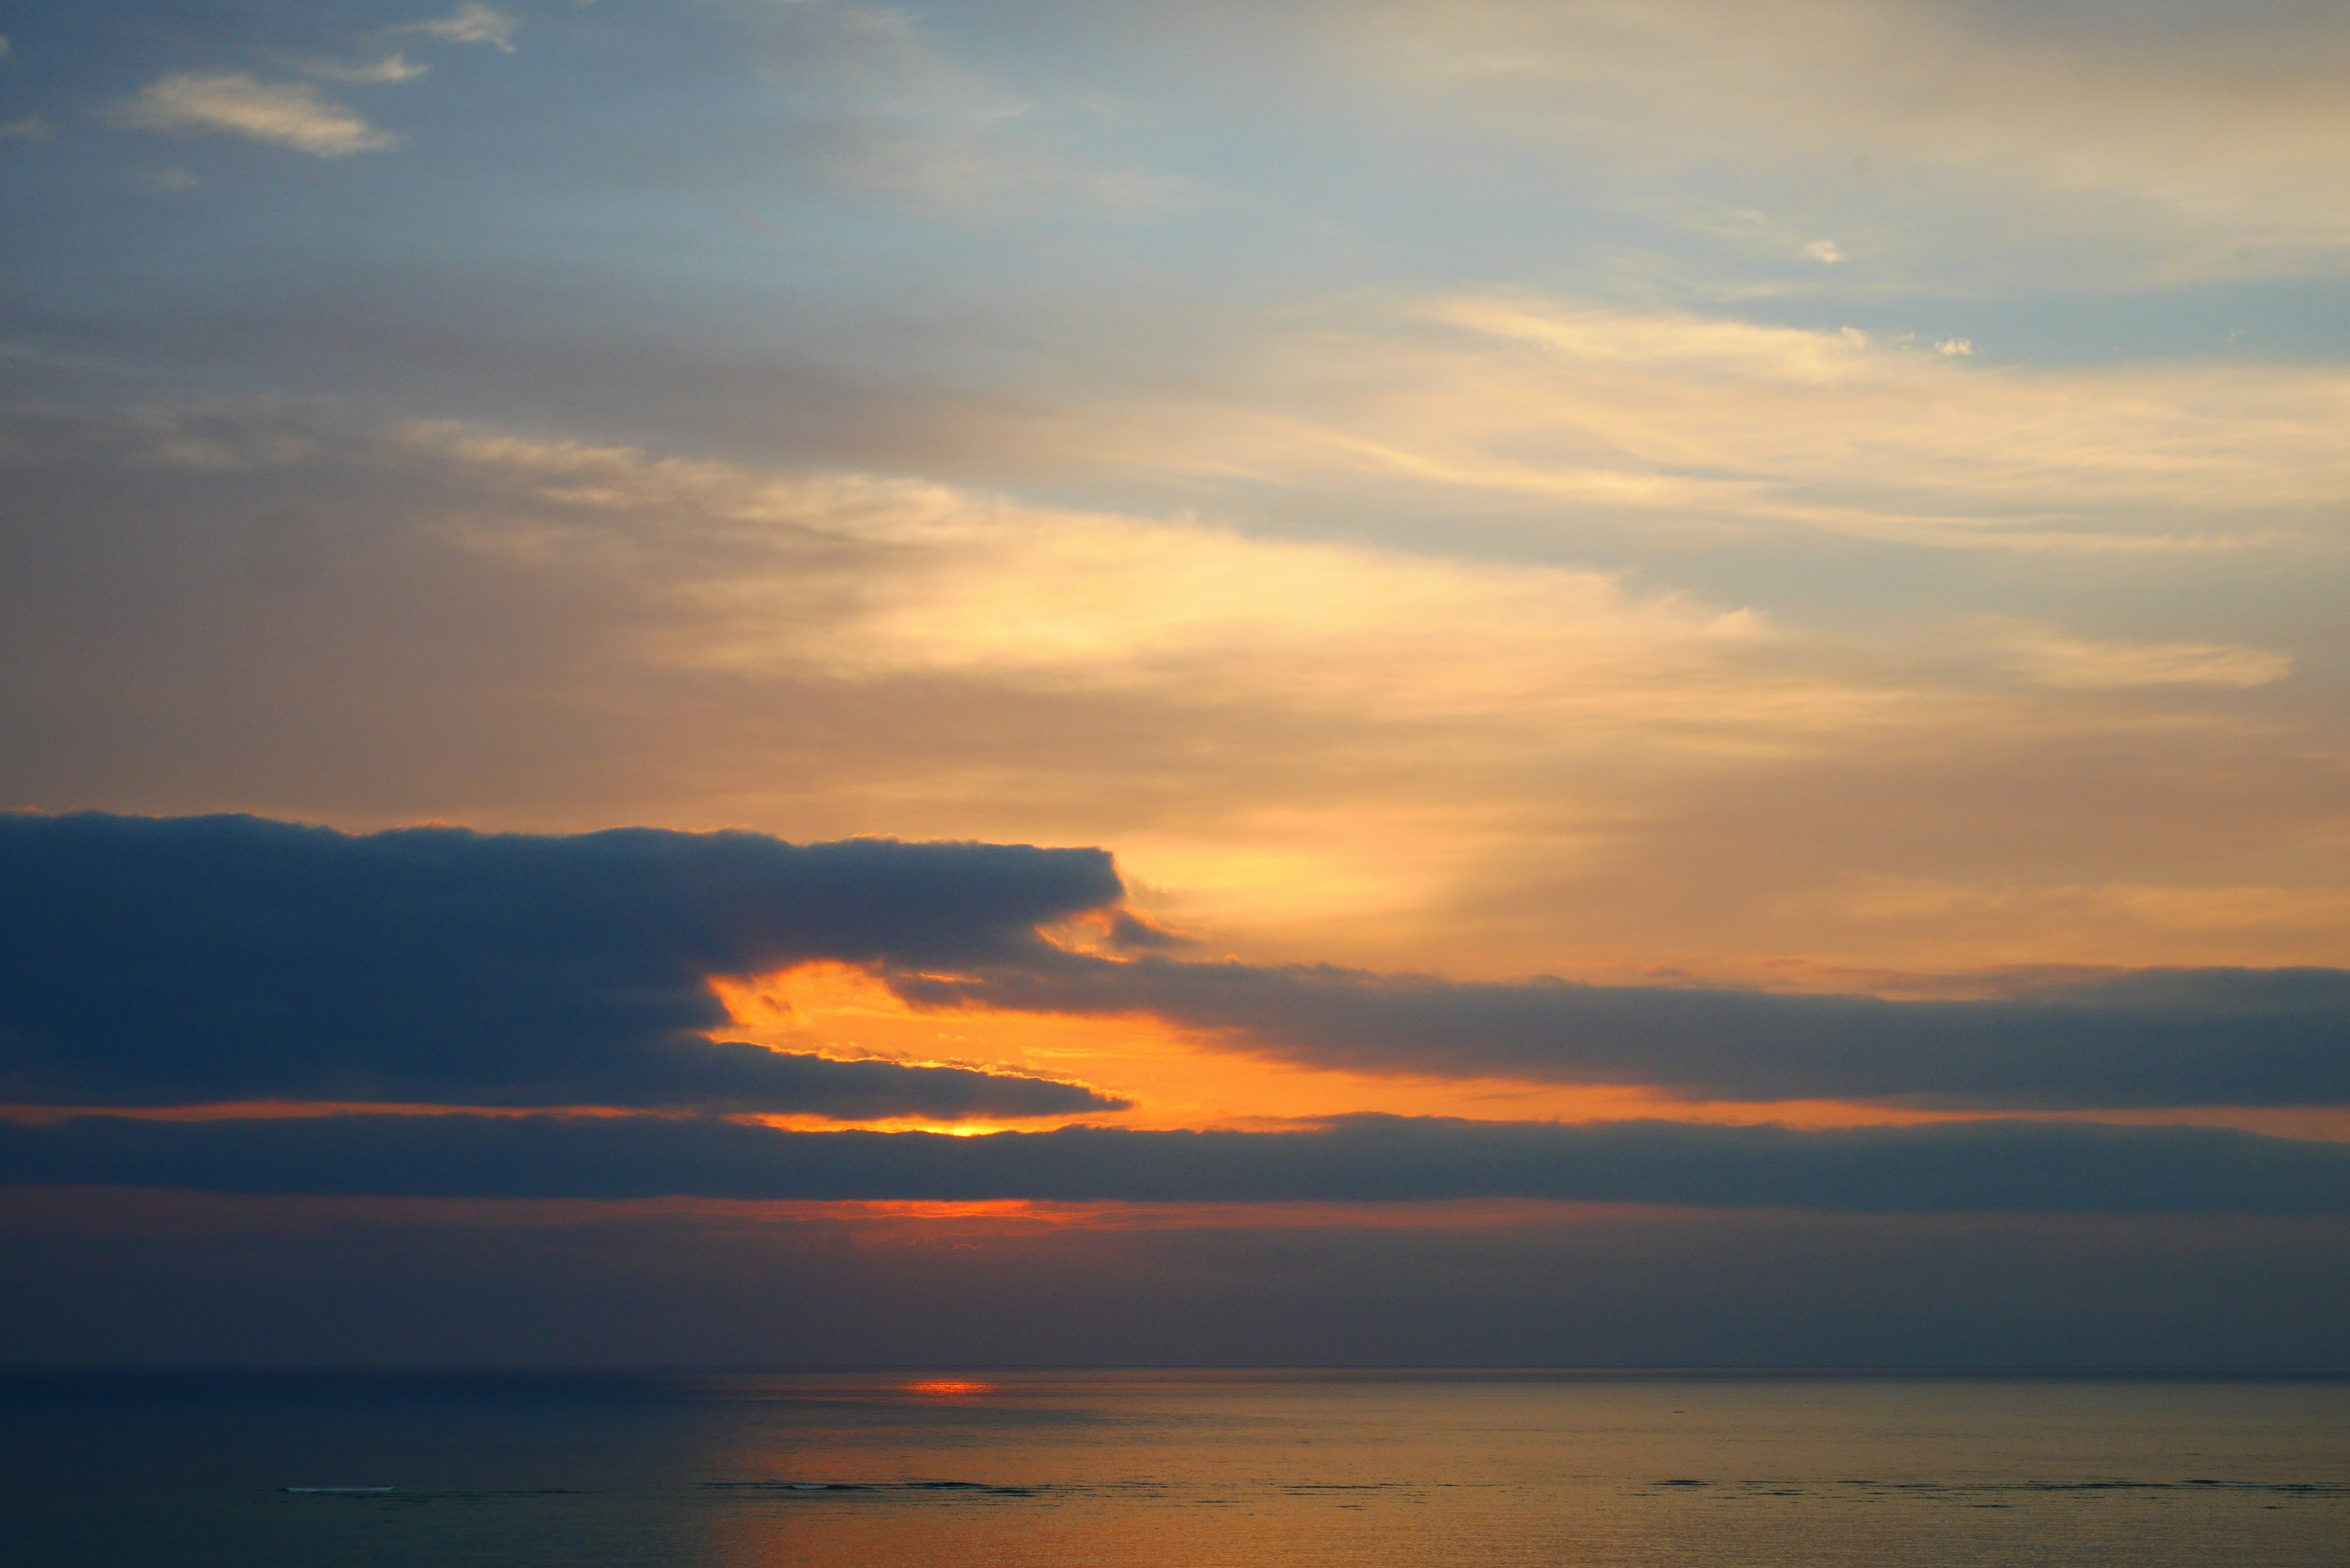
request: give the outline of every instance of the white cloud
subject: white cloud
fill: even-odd
[[[1975,351],[1970,339],[1961,337],[1939,341],[1934,345],[1937,352],[1946,357],[1971,357]]]
[[[515,18],[471,0],[448,17],[412,25],[400,30],[433,37],[451,43],[483,45],[504,52],[514,52],[513,36],[518,25]]]
[[[140,129],[183,134],[228,134],[328,159],[394,146],[399,138],[372,126],[355,112],[321,98],[315,89],[304,85],[265,83],[244,72],[223,73],[173,73],[152,83],[119,107],[117,117],[121,122]]]
[[[1805,245],[1804,252],[1806,255],[1825,265],[1835,265],[1846,259],[1844,254],[1832,240],[1821,239]]]
[[[307,74],[330,80],[353,85],[388,85],[411,80],[427,73],[430,67],[409,61],[401,53],[393,53],[376,62],[360,66],[347,66],[319,61],[302,62],[297,67]]]

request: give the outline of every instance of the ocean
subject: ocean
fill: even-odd
[[[847,1374],[128,1372],[0,1375],[0,1502],[7,1562],[105,1568],[333,1568],[366,1564],[1213,1565],[1596,1565],[2292,1564],[2350,1563],[2350,1382],[1521,1373],[1168,1372]]]

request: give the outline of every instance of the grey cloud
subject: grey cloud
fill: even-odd
[[[1112,915],[1108,939],[1114,947],[1127,952],[1179,950],[1198,945],[1196,940],[1161,926],[1129,910],[1120,909]]]
[[[1379,1116],[1339,1117],[1326,1130],[1292,1133],[1149,1132],[1093,1127],[961,1137],[924,1134],[789,1133],[757,1125],[699,1117],[444,1114],[168,1121],[104,1115],[0,1127],[0,1183],[174,1188],[235,1193],[624,1199],[665,1197],[816,1200],[1097,1200],[1147,1203],[1378,1202],[1508,1198],[1720,1208],[1856,1212],[1960,1211],[2350,1215],[2350,1147],[2205,1129],[2008,1121],[1815,1132],[1671,1123],[1502,1124]]]
[[[1120,886],[1101,851],[867,840],[801,847],[754,834],[625,830],[565,838],[423,827],[361,836],[245,817],[149,819],[88,815],[0,816],[0,1096],[16,1103],[153,1105],[277,1098],[471,1104],[734,1107],[862,1117],[891,1114],[1031,1116],[1118,1108],[1122,1104],[1075,1085],[957,1070],[827,1061],[706,1040],[729,1021],[708,980],[772,971],[801,961],[950,962],[1043,952],[1035,926],[1114,902]]]
[[[2045,981],[2017,994],[1984,1000],[1915,1001],[1666,986],[1602,987],[1549,980],[1517,984],[1457,983],[1423,976],[1388,977],[1326,966],[1275,968],[1139,958],[1123,963],[1053,954],[1047,962],[955,978],[902,976],[893,983],[911,1002],[941,1007],[968,1002],[1052,1013],[1149,1013],[1212,1033],[1230,1048],[1312,1065],[1369,1073],[1656,1085],[1690,1097],[1752,1101],[1846,1097],[1970,1109],[2350,1104],[2350,973],[2330,969],[2146,971],[2089,980]]]

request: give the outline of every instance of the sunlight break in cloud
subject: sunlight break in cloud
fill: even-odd
[[[122,122],[139,129],[182,134],[228,134],[323,158],[336,158],[394,146],[399,138],[374,127],[352,111],[321,98],[313,88],[303,85],[264,83],[244,71],[222,73],[172,73],[152,83],[122,105],[118,114]]]
[[[478,44],[508,53],[515,52],[512,39],[518,24],[514,18],[478,3],[467,3],[448,17],[412,25],[401,30],[459,44]]]

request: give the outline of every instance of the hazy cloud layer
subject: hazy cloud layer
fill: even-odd
[[[2339,1306],[2350,1288],[2350,1223],[2339,1219],[2083,1215],[1824,1215],[1761,1210],[1617,1215],[1541,1207],[1489,1214],[1312,1211],[947,1214],[875,1209],[777,1214],[754,1206],[234,1198],[116,1189],[16,1189],[0,1210],[0,1266],[11,1285],[11,1359],[51,1366],[1727,1366],[2350,1370]],[[216,1441],[166,1383],[144,1428],[154,1440]],[[1661,1421],[1689,1390],[1660,1389]]]
[[[1962,1000],[1889,1000],[1854,994],[1807,995],[1669,985],[1598,986],[1550,980],[1521,984],[1461,983],[1423,977],[1385,977],[1334,968],[1181,962],[1147,956],[1122,962],[1055,953],[1047,966],[1005,970],[967,980],[901,976],[892,984],[918,1004],[976,1003],[1021,1011],[1151,1014],[1208,1032],[1229,1048],[1364,1073],[1661,1086],[1691,1098],[1752,1101],[1848,1098],[1950,1107],[2023,1109],[2180,1106],[2324,1106],[2350,1104],[2350,973],[2335,970],[2191,970],[2022,981],[2007,995]]]
[[[2228,9],[2077,1],[2022,7],[1974,0],[1778,0],[1728,9],[1696,0],[1617,5],[1601,0],[1406,0],[1368,9],[1359,38],[1377,67],[1414,93],[1433,95],[1464,122],[1595,159],[1613,171],[1644,171],[1690,227],[1773,228],[1755,207],[1771,207],[1782,225],[1835,223],[1831,244],[1911,277],[1948,265],[1924,244],[2002,250],[2053,268],[2085,251],[2129,257],[2142,275],[2175,277],[2341,265],[2350,170],[2341,90],[2344,21],[2330,7],[2275,0]],[[1811,236],[1798,228],[1783,241],[1791,251]]]
[[[1115,900],[1119,888],[1107,856],[1095,851],[867,841],[799,847],[752,834],[685,835],[637,829],[562,839],[423,828],[359,837],[250,818],[151,819],[0,815],[0,1097],[16,1103],[158,1105],[269,1098],[505,1105],[719,1106],[833,1116],[1037,1116],[1115,1107],[1117,1103],[1072,1085],[955,1070],[826,1061],[704,1039],[728,1021],[706,980],[764,971],[806,958],[935,962],[1041,951],[1035,926]]]
[[[723,1120],[652,1116],[482,1116],[454,1113],[192,1121],[88,1116],[45,1125],[0,1124],[0,1182],[172,1188],[247,1193],[621,1199],[677,1196],[746,1199],[1105,1200],[1157,1203],[1390,1202],[1499,1198],[1838,1212],[1958,1211],[2326,1215],[2350,1213],[2350,1147],[2212,1130],[2009,1121],[1820,1132],[1648,1122],[1554,1126],[1369,1116],[1339,1118],[1323,1133],[1144,1132],[1083,1127],[964,1137],[922,1133],[796,1133]]]

